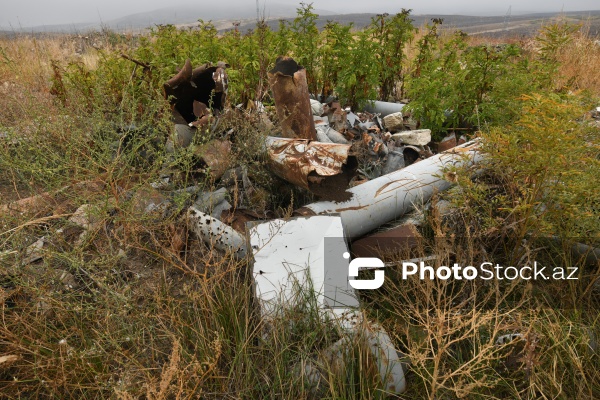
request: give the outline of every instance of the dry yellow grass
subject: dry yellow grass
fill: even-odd
[[[600,41],[589,37],[584,28],[573,36],[573,40],[559,52],[558,57],[560,64],[559,73],[556,84],[560,87],[568,85],[572,88],[578,90],[588,90],[599,96],[600,94]]]
[[[22,35],[12,38],[0,37],[0,94],[2,98],[0,105],[4,110],[0,115],[0,123],[16,126],[26,124],[34,114],[57,115],[56,109],[53,112],[53,99],[50,93],[53,70],[53,64],[64,66],[74,62],[80,62],[90,68],[95,68],[99,57],[98,51],[88,44],[89,40],[84,37],[68,35],[56,35],[36,36]]]
[[[93,67],[94,61],[89,59],[89,55],[79,55],[76,50],[76,39],[66,36],[44,36],[40,37],[26,36],[21,36],[14,38],[0,38],[0,45],[3,61],[0,65],[0,81],[27,85],[30,89],[45,89],[52,70],[51,65],[52,60],[59,62],[68,62],[78,59]]]

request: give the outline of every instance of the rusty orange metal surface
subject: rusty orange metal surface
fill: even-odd
[[[268,72],[268,78],[274,97],[277,114],[282,128],[282,136],[289,138],[298,138],[316,140],[316,132],[312,112],[306,76],[306,70],[289,57],[278,58],[274,69]]]
[[[210,169],[210,174],[212,178],[217,179],[221,177],[231,166],[232,160],[230,156],[231,150],[231,142],[224,140],[216,140],[216,139],[198,147],[195,151]]]
[[[333,185],[337,186],[341,175],[347,175],[344,167],[347,163],[351,145],[331,143],[324,143],[302,139],[294,139],[271,137],[267,137],[266,141],[268,154],[271,162],[271,169],[275,174],[289,182],[309,190],[319,195],[323,195],[326,190],[319,190]],[[334,187],[330,195],[335,196]]]

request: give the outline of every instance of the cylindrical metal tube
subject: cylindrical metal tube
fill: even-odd
[[[365,106],[365,111],[372,113],[379,113],[383,117],[397,112],[401,112],[405,104],[401,103],[395,103],[379,101],[375,101],[373,102],[367,102]]]
[[[241,259],[247,256],[247,246],[246,239],[231,227],[207,214],[200,211],[192,205],[188,210],[188,220],[193,230],[197,236],[210,246],[225,252],[231,252],[236,258]]]
[[[350,199],[343,202],[323,201],[310,204],[296,211],[300,214],[307,215],[340,214],[347,238],[356,238],[408,212],[417,204],[423,204],[437,191],[446,190],[452,183],[441,176],[445,167],[453,165],[461,165],[478,161],[482,157],[477,153],[478,141],[471,141],[446,152],[438,154],[402,169],[354,187],[348,190],[352,195]]]
[[[296,138],[313,140],[317,140],[306,76],[306,70],[300,66],[290,57],[280,57],[277,61],[274,69],[268,72],[269,83],[273,92],[277,114],[282,128],[282,136],[288,138]]]

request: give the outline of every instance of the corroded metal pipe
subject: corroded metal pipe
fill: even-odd
[[[367,102],[365,106],[365,111],[372,113],[379,113],[383,117],[397,112],[401,112],[405,105],[406,104],[400,103],[395,103],[380,101],[375,101],[371,102]]]
[[[282,136],[288,138],[297,138],[313,140],[317,139],[310,101],[305,69],[299,65],[290,57],[281,57],[277,59],[274,69],[268,72],[269,83],[273,92],[277,114],[282,128]]]
[[[347,237],[356,238],[408,212],[417,204],[424,204],[435,192],[447,189],[451,184],[452,176],[445,179],[442,175],[445,168],[453,165],[460,166],[477,161],[482,157],[477,151],[479,144],[478,139],[433,156],[402,169],[354,187],[347,191],[352,197],[345,202],[321,201],[305,206],[295,212],[300,215],[316,215],[339,214],[342,220]]]
[[[210,246],[222,251],[229,252],[235,257],[239,259],[245,258],[248,253],[246,239],[232,228],[219,220],[207,214],[200,211],[192,205],[188,210],[187,216],[191,227],[197,236]]]

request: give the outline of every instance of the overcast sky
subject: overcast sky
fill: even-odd
[[[0,0],[0,26],[18,28],[27,26],[107,21],[127,15],[176,5],[191,4],[210,6],[216,4],[225,5],[233,9],[240,5],[254,5],[256,0],[223,0],[216,2],[212,0],[56,0]],[[575,11],[600,9],[600,0],[527,0],[523,1],[505,0],[484,1],[480,0],[315,0],[304,0],[308,3],[312,2],[315,8],[341,13],[368,12],[394,12],[402,8],[411,8],[414,14],[433,14],[504,15],[512,4],[512,15],[533,12]],[[261,5],[266,4],[267,11],[270,2],[297,6],[301,0],[260,0]]]

